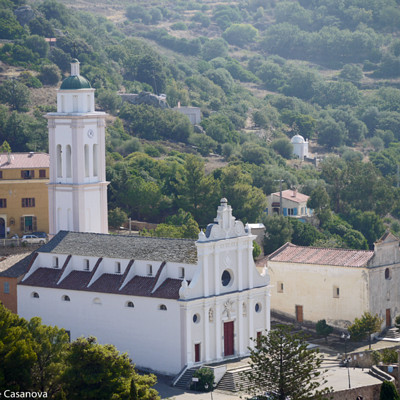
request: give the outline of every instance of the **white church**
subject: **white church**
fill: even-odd
[[[213,223],[209,224],[205,233],[200,232],[198,240],[153,238],[134,236],[108,235],[105,169],[105,113],[94,112],[94,91],[87,80],[79,75],[79,61],[73,60],[71,68],[71,76],[63,81],[57,95],[57,112],[46,115],[49,121],[50,173],[49,195],[50,231],[55,237],[33,254],[27,274],[18,286],[18,309],[21,316],[28,319],[39,315],[45,324],[66,328],[72,340],[82,336],[95,335],[100,343],[112,343],[122,352],[128,352],[136,366],[171,375],[178,374],[183,368],[247,355],[253,339],[270,328],[270,279],[265,267],[262,275],[258,272],[252,257],[253,242],[256,236],[251,234],[250,228],[234,218],[226,199],[222,199]]]

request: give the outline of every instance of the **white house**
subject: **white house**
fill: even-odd
[[[209,225],[205,233],[201,232],[198,240],[152,238],[133,236],[122,236],[61,231],[48,243],[37,250],[25,277],[18,287],[18,309],[21,316],[28,319],[39,315],[45,324],[56,325],[69,331],[71,339],[91,335],[96,336],[100,343],[112,343],[122,352],[127,351],[137,366],[168,374],[177,374],[183,367],[247,355],[253,338],[270,328],[269,276],[264,268],[262,276],[258,272],[252,258],[253,241],[255,237],[250,230],[232,216],[232,211],[226,200],[222,199],[214,223]]]
[[[387,232],[380,240],[375,243],[374,251],[370,251],[329,248],[303,247],[287,243],[260,262],[263,265],[267,263],[273,289],[271,300],[271,310],[279,312],[300,322],[307,321],[314,323],[324,318],[331,325],[344,328],[367,311],[373,314],[377,314],[385,320],[383,326],[391,327],[395,317],[400,314],[400,262],[399,239]]]
[[[281,192],[276,192],[271,194],[268,198],[267,215],[280,214],[281,195],[282,197],[282,216],[288,216],[300,219],[307,217],[311,217],[313,214],[313,210],[307,207],[307,203],[309,196],[298,192],[296,189],[288,189]]]
[[[296,135],[292,137],[291,142],[293,145],[293,154],[297,156],[300,160],[304,160],[305,157],[308,157],[308,145],[309,143],[307,138],[306,141],[302,135],[296,134]]]
[[[200,107],[181,106],[178,102],[178,106],[173,108],[173,110],[177,111],[184,115],[186,115],[189,119],[192,125],[195,125],[200,124],[201,120],[201,111]]]

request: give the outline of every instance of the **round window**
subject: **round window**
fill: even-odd
[[[200,315],[198,314],[194,314],[193,317],[193,322],[195,323],[199,323],[200,321]]]
[[[232,278],[230,272],[228,270],[224,270],[221,277],[221,281],[223,286],[228,286],[231,281]]]
[[[261,304],[260,303],[256,303],[255,308],[255,310],[258,314],[261,310]]]

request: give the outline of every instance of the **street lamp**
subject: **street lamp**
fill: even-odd
[[[347,340],[349,340],[351,336],[348,333],[346,334],[343,332],[341,336],[342,339],[344,339],[345,347],[345,358],[343,362],[344,362],[347,367],[348,376],[349,388],[349,389],[351,388],[350,375],[349,369],[349,365],[351,358],[349,357],[347,357]]]

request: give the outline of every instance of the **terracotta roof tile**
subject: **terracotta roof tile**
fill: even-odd
[[[336,248],[327,248],[307,247],[297,246],[287,242],[286,244],[267,257],[269,261],[280,262],[326,265],[353,267],[367,267],[374,255],[374,251],[355,250]]]
[[[307,202],[309,196],[298,192],[293,191],[292,189],[290,189],[282,191],[282,198],[296,202],[300,203],[301,202]],[[280,192],[276,192],[274,193],[271,194],[278,197],[280,197]],[[294,195],[295,193],[295,197]]]
[[[56,284],[59,278],[59,269],[54,269],[40,267],[31,275],[26,279],[21,284],[29,286],[50,287],[57,287]]]
[[[10,153],[10,163],[9,160],[9,156],[6,154],[0,154],[0,169],[17,169],[24,168],[28,169],[43,168],[49,168],[50,163],[50,159],[49,154],[43,153]]]

